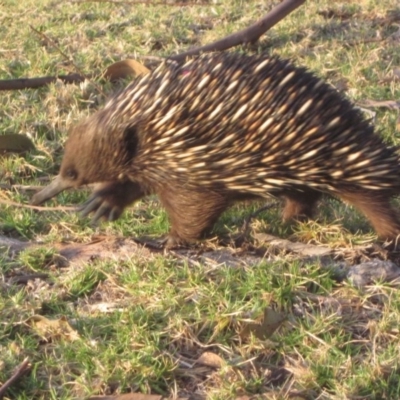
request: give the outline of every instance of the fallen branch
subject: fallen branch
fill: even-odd
[[[31,366],[28,358],[25,358],[14,373],[0,388],[0,399],[2,399],[9,388],[27,372],[30,370]]]
[[[213,43],[200,47],[192,49],[180,54],[170,56],[169,59],[177,61],[183,60],[188,56],[197,55],[201,53],[216,51],[222,51],[241,44],[255,43],[259,38],[262,35],[281,20],[305,2],[305,0],[284,0],[264,17],[249,27],[236,33],[232,34]],[[7,80],[0,80],[0,90],[18,90],[30,88],[36,88],[47,85],[56,81],[59,79],[65,83],[79,83],[92,77],[86,76],[75,74],[43,77],[37,78],[27,78]],[[66,55],[59,50],[64,58],[70,59]],[[100,2],[103,0],[89,0],[92,1]]]
[[[36,78],[25,78],[6,80],[0,80],[0,90],[18,90],[25,89],[42,87],[57,81],[60,80],[65,83],[78,83],[82,82],[86,79],[85,77],[75,73],[75,74],[42,77]]]
[[[178,61],[185,59],[188,56],[197,55],[201,53],[226,50],[237,45],[244,44],[255,43],[260,37],[263,34],[285,17],[305,2],[305,0],[284,0],[264,17],[249,27],[245,29],[230,35],[213,43],[187,51],[183,53],[169,57],[170,59]]]

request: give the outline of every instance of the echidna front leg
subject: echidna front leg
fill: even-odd
[[[397,236],[400,235],[400,219],[398,213],[395,211],[390,203],[390,195],[383,193],[366,193],[361,191],[359,192],[341,193],[340,196],[343,200],[353,205],[363,213],[369,220],[374,228],[380,239],[393,241],[392,245],[396,245]]]
[[[228,207],[229,203],[226,197],[217,192],[205,189],[204,191],[183,189],[177,185],[164,188],[158,193],[161,202],[168,214],[170,220],[171,226],[168,238],[166,243],[166,247],[174,247],[197,241],[202,238],[211,230],[214,224],[222,213]]]
[[[313,217],[313,213],[317,202],[321,197],[322,193],[309,188],[305,188],[301,191],[284,191],[278,195],[285,199],[285,204],[284,208],[282,212],[282,218],[285,223],[292,220],[304,220]]]
[[[95,214],[91,221],[96,222],[103,218],[109,221],[113,221],[119,218],[127,206],[145,196],[145,192],[141,186],[134,182],[108,182],[97,185],[90,198],[80,207],[81,214],[84,216],[88,215],[94,211]]]

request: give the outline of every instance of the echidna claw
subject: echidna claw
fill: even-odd
[[[95,195],[91,195],[88,200],[78,207],[78,210],[83,217],[85,217],[91,213],[92,212],[98,209],[101,204],[103,200]]]

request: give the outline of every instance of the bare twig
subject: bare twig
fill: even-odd
[[[14,189],[25,192],[32,191],[38,191],[44,187],[42,186],[24,185],[14,184],[16,185],[6,184],[0,183],[0,189],[5,190],[10,190]]]
[[[134,1],[130,1],[100,0],[70,0],[71,3],[87,3],[91,2],[102,3],[127,4],[144,4],[154,6],[154,5],[175,6],[208,6],[212,4],[209,2],[202,2],[198,3],[190,2],[175,2],[169,3],[165,1],[138,0]],[[214,3],[211,5],[219,5]]]
[[[37,206],[26,204],[19,203],[6,200],[1,200],[0,198],[0,204],[16,207],[23,208],[32,209],[40,211],[77,211],[77,207],[65,206],[49,207]]]
[[[177,55],[171,56],[170,59],[179,61],[184,59],[188,56],[197,55],[201,53],[225,50],[238,45],[252,43],[256,42],[262,34],[263,34],[285,17],[305,2],[305,0],[284,0],[264,17],[249,27],[245,29],[230,35],[213,43],[200,47],[199,47]]]
[[[168,250],[168,254],[169,254],[177,258],[186,262],[190,265],[195,266],[193,267],[198,267],[201,265],[200,262],[197,261],[193,259],[188,256],[181,254],[173,250]]]
[[[357,40],[351,41],[347,41],[343,44],[346,46],[352,46],[362,44],[373,43],[377,43],[382,42],[386,40],[386,38],[370,38],[368,39]]]
[[[27,372],[30,370],[31,366],[28,358],[25,358],[14,373],[0,388],[0,398],[1,400],[4,396],[7,390],[18,380]]]
[[[36,273],[32,274],[29,274],[20,276],[16,276],[12,278],[11,279],[11,283],[19,285],[26,284],[30,281],[37,279],[45,280],[46,279],[49,277],[49,274],[43,273]]]
[[[18,90],[25,89],[42,87],[57,81],[57,80],[61,80],[65,83],[78,83],[83,82],[86,78],[78,74],[68,74],[70,75],[49,76],[45,77],[33,78],[25,78],[6,80],[0,80],[0,90]]]
[[[63,56],[66,61],[75,67],[75,66],[72,59],[60,49],[58,45],[55,42],[55,41],[50,38],[45,34],[42,32],[41,32],[35,28],[31,25],[29,25],[30,29],[35,32],[35,33],[41,37],[49,44],[53,47]],[[82,74],[83,75],[81,72],[81,71],[78,72]]]
[[[260,213],[276,207],[281,203],[278,202],[273,202],[271,203],[266,205],[260,208],[253,213],[246,217],[243,223],[242,228],[243,234],[247,234],[249,230],[252,219],[256,218]]]

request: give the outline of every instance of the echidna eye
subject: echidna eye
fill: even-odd
[[[77,172],[72,168],[70,168],[66,170],[65,175],[68,179],[75,180],[77,177]]]

